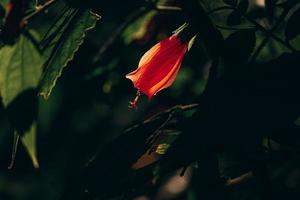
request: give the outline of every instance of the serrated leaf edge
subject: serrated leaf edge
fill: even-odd
[[[46,92],[39,92],[38,95],[43,97],[46,101],[48,99],[52,91],[55,86],[57,81],[62,74],[63,70],[67,65],[69,62],[73,60],[75,55],[78,51],[80,47],[83,43],[87,32],[92,29],[96,26],[96,20],[97,22],[100,18],[101,20],[101,16],[91,11],[89,11],[96,19],[95,23],[91,26],[86,28],[83,33],[81,38],[82,38],[80,42],[78,43],[78,47],[74,50],[72,54],[66,61],[62,66],[58,74],[52,83],[49,87],[49,90]]]

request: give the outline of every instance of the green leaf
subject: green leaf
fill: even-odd
[[[3,19],[5,16],[5,12],[6,12],[3,6],[0,4],[0,20],[3,21]],[[1,23],[2,25],[2,22]]]
[[[21,139],[22,143],[27,151],[32,161],[32,163],[35,168],[39,168],[39,163],[37,157],[36,139],[36,129],[37,125],[36,122],[34,122],[29,130],[22,135]]]
[[[9,4],[9,0],[0,0],[0,4],[3,6],[7,4],[8,2]]]
[[[34,168],[39,168],[39,163],[37,157],[36,138],[37,130],[36,132],[36,127],[37,125],[35,121],[31,126],[29,130],[24,133],[21,137],[22,144],[23,144],[29,155],[32,161]],[[17,150],[20,138],[20,134],[17,133],[17,131],[14,132],[14,136],[12,152],[11,162],[8,168],[8,169],[12,169],[14,165],[17,152]]]
[[[39,87],[39,95],[40,95],[47,99],[51,93],[51,92],[55,85],[57,80],[61,75],[63,70],[67,65],[73,58],[75,54],[78,50],[80,46],[83,42],[87,31],[95,27],[97,20],[99,20],[99,16],[89,11],[78,11],[72,19],[64,30],[59,38],[53,40],[58,42],[56,42],[46,63],[45,64],[45,71],[40,82]],[[49,55],[45,55],[46,57]]]
[[[236,0],[223,0],[224,3],[232,6],[236,6],[238,1]]]
[[[239,4],[238,4],[236,9],[238,9],[230,13],[227,19],[227,24],[231,26],[233,26],[238,25],[242,23],[242,14],[241,16],[240,12],[242,13],[246,13],[248,8],[249,4],[248,0],[240,0]]]
[[[289,40],[294,39],[296,36],[300,34],[299,22],[300,18],[300,8],[298,8],[291,16],[288,21],[287,24],[285,32],[286,39]]]
[[[236,11],[234,11],[230,13],[227,19],[227,23],[229,26],[233,26],[241,24],[242,20],[241,15]]]
[[[192,37],[188,43],[188,51],[190,51],[190,50],[194,44],[195,40],[197,36],[198,35],[196,35]]]
[[[149,27],[148,27],[150,24],[152,19],[156,16],[158,12],[154,10],[152,10],[140,17],[128,26],[124,31],[122,35],[122,36],[124,40],[125,44],[129,44],[134,41],[137,40],[143,39],[148,32],[149,34]]]
[[[17,42],[12,46],[6,45],[0,49],[0,91],[3,101],[4,105],[6,106],[19,94],[28,89],[36,87],[39,81],[41,74],[43,61],[41,56],[33,44],[28,38],[23,35],[21,35]]]
[[[43,61],[41,56],[31,41],[25,36],[21,35],[17,42],[12,46],[7,45],[0,49],[0,90],[3,101],[4,106],[8,108],[10,107],[9,105],[14,102],[14,100],[26,91],[36,88],[40,78],[42,70]],[[30,128],[30,130],[26,130],[25,133],[16,132],[17,135],[23,134],[22,139],[35,167],[39,167],[38,166],[35,149],[36,149],[35,142],[33,142],[36,133],[34,128]],[[19,141],[17,138],[14,142],[14,151],[12,159],[12,164],[13,164],[17,146]],[[26,115],[28,113],[19,113],[20,116]]]
[[[63,5],[55,9],[59,9],[61,10],[61,14],[53,19],[47,24],[51,26],[49,28],[44,30],[40,30],[36,27],[41,35],[42,37],[40,42],[38,37],[38,39],[39,43],[39,47],[41,48],[43,56],[45,60],[48,60],[51,55],[52,52],[55,47],[60,40],[63,34],[66,30],[70,23],[74,18],[74,17],[78,11],[78,10],[64,6]]]

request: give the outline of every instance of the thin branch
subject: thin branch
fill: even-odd
[[[153,151],[152,152],[151,148],[155,143],[158,139],[160,135],[160,130],[166,126],[169,122],[173,116],[174,112],[173,110],[171,113],[170,111],[168,118],[153,132],[152,136],[149,136],[151,137],[147,139],[146,143],[147,147],[148,145],[150,149],[149,152],[149,156]]]
[[[253,178],[253,172],[250,172],[246,173],[238,177],[232,179],[230,178],[225,182],[225,186],[232,186],[240,184],[245,182]]]
[[[13,168],[15,161],[18,147],[20,138],[20,135],[16,132],[18,131],[14,131],[14,137],[12,151],[10,165],[9,163],[8,169],[11,170]]]
[[[36,7],[36,11],[32,13],[27,16],[24,17],[22,21],[25,25],[28,21],[29,20],[34,17],[40,13],[44,11],[57,1],[58,0],[50,0],[48,1],[44,4]]]
[[[140,123],[129,128],[125,130],[125,132],[129,132],[141,126],[152,122],[156,120],[161,119],[163,116],[168,115],[168,117],[170,113],[175,113],[175,112],[180,110],[181,111],[186,111],[198,108],[199,104],[190,104],[188,105],[177,105],[171,108],[161,112],[147,119]]]
[[[157,5],[156,8],[156,10],[161,11],[182,11],[182,8],[174,6],[167,6],[161,5]]]

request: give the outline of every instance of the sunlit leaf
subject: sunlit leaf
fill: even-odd
[[[36,132],[36,128],[37,124],[35,123],[33,123],[30,129],[24,133],[21,137],[21,140],[30,157],[32,161],[32,163],[35,168],[39,168],[39,163],[37,158],[37,154],[36,137],[37,137]]]
[[[164,143],[160,144],[157,146],[157,147],[155,152],[161,155],[165,154],[167,150],[170,146],[170,144]]]
[[[12,169],[14,165],[17,153],[17,151],[20,139],[21,137],[21,141],[30,157],[34,168],[39,168],[39,163],[37,157],[36,137],[37,132],[36,131],[36,127],[37,125],[35,121],[28,130],[21,136],[17,133],[17,131],[14,132],[14,137],[12,151],[11,162],[8,168],[8,169]]]
[[[193,36],[190,40],[188,44],[188,50],[190,50],[194,44],[195,40],[197,36],[196,34],[195,36]]]
[[[1,0],[0,3],[0,4],[4,6],[5,5],[10,1],[8,0]]]
[[[26,90],[31,88],[35,88],[39,81],[41,74],[43,61],[41,56],[33,44],[28,38],[23,35],[21,35],[16,44],[12,46],[7,45],[0,49],[0,60],[1,58],[0,67],[0,90],[4,105],[7,106],[17,95]]]

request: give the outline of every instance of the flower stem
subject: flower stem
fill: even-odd
[[[140,91],[138,90],[134,99],[134,100],[129,102],[129,108],[131,108],[137,110],[138,106],[137,107],[137,103],[139,99],[139,98],[141,95]]]

